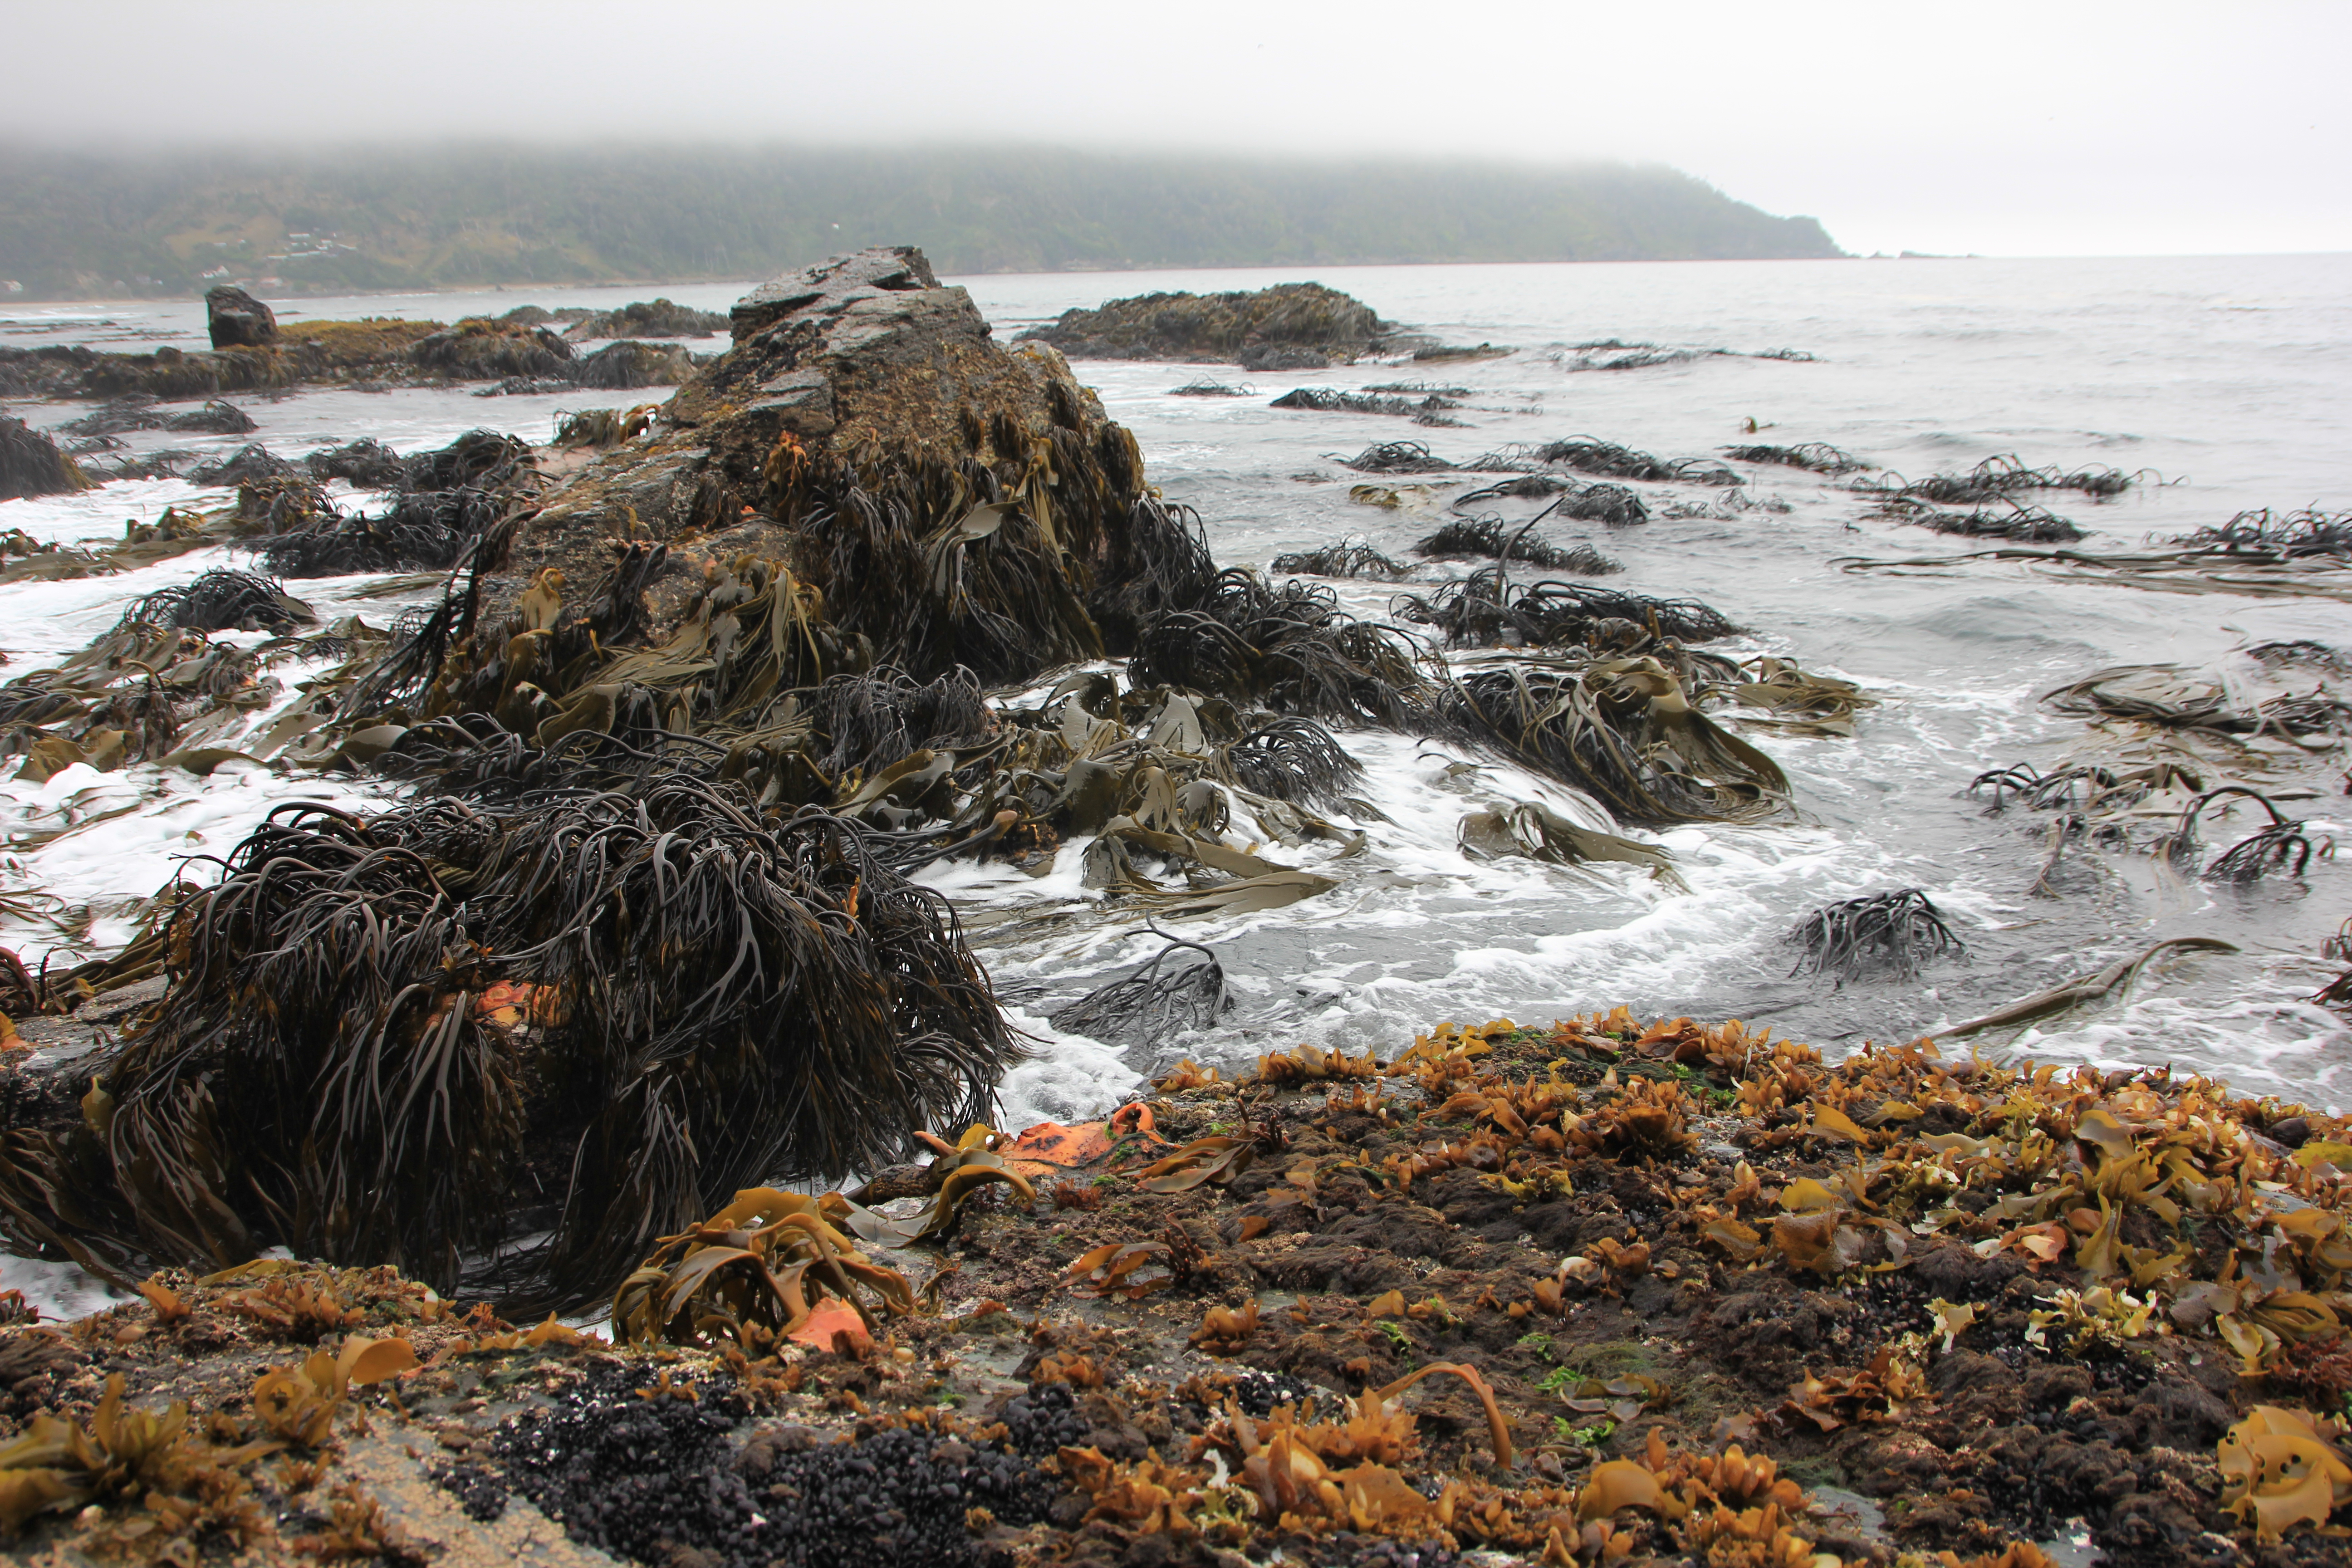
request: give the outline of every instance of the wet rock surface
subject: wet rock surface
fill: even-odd
[[[209,340],[213,348],[263,347],[274,342],[278,334],[275,313],[268,306],[242,289],[226,284],[208,289],[205,298]]]

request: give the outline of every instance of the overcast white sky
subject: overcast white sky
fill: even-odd
[[[1653,0],[1289,4],[1283,0],[751,3],[747,0],[413,0],[0,1],[6,64],[0,134],[158,144],[209,140],[294,143],[461,137],[1034,142],[1101,149],[1209,149],[1287,158],[1417,152],[1553,163],[1599,157],[1665,161],[1770,212],[1817,216],[1845,248],[2019,255],[2352,250],[2351,3],[1656,3]]]

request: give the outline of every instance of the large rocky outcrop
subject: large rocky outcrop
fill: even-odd
[[[278,329],[272,309],[240,288],[222,284],[207,291],[205,298],[210,342],[215,349],[265,346],[276,342]]]
[[[1237,363],[1250,370],[1312,369],[1387,349],[1397,331],[1361,301],[1318,283],[1300,283],[1209,295],[1162,292],[1110,300],[1092,310],[1070,310],[1054,322],[1024,334],[1024,340],[1051,343],[1072,358],[1166,360],[1202,363]]]
[[[1210,567],[1195,536],[1147,489],[1139,449],[1047,344],[1000,345],[964,289],[940,286],[919,248],[864,250],[761,285],[731,310],[732,348],[682,386],[652,432],[595,460],[521,523],[491,595],[509,604],[548,566],[561,569],[575,595],[610,572],[617,543],[669,548],[646,582],[648,635],[659,637],[739,558],[773,559],[820,601],[842,661],[892,663],[923,679],[962,663],[987,679],[1013,679],[1063,660],[1122,651],[1150,609],[1204,591]]]

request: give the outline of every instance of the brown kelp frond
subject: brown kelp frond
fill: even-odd
[[[1664,600],[1586,584],[1548,581],[1513,587],[1500,567],[1486,567],[1425,595],[1402,595],[1391,607],[1399,619],[1436,627],[1448,645],[1493,647],[1504,643],[1545,647],[1591,646],[1633,647],[1645,637],[1706,641],[1732,635],[1738,629],[1712,607],[1692,600]]]
[[[1924,527],[1941,534],[2039,543],[2072,543],[2087,537],[2084,530],[2071,521],[2037,505],[2025,505],[2003,496],[1995,498],[1993,503],[1965,513],[1944,511],[1897,498],[1882,509],[1883,514],[1901,522]]]
[[[753,1176],[879,1167],[898,1155],[911,1127],[979,1119],[1014,1047],[942,900],[896,877],[850,824],[822,811],[764,820],[733,787],[668,777],[634,795],[558,793],[502,813],[431,800],[362,822],[320,806],[282,806],[224,861],[222,881],[181,906],[171,929],[174,986],[167,1005],[125,1046],[91,1121],[98,1151],[50,1150],[51,1159],[100,1159],[115,1166],[119,1205],[67,1222],[110,1247],[205,1264],[236,1262],[275,1238],[312,1256],[401,1265],[449,1284],[464,1274],[534,1305],[574,1303],[600,1292],[661,1228],[681,1224]],[[534,1227],[552,1233],[523,1252],[498,1252],[516,1221],[512,1194],[536,1171],[553,1205]],[[544,999],[514,1025],[485,1001],[504,985]]]
[[[996,728],[982,689],[971,671],[959,668],[923,684],[900,671],[886,668],[864,674],[835,676],[807,696],[806,704],[818,744],[824,747],[815,763],[822,773],[845,783],[907,757],[911,752],[983,746]]]
[[[1856,980],[1881,968],[1901,978],[1910,978],[1927,962],[1947,953],[1965,954],[1965,944],[1950,931],[1940,912],[1921,889],[1911,888],[1842,900],[1815,910],[1790,931],[1785,940],[1805,950],[1795,970],[1835,973],[1842,982]]]
[[[1246,383],[1237,386],[1224,384],[1204,375],[1169,391],[1169,395],[1219,398],[1256,396],[1256,389]]]
[[[1273,573],[1341,578],[1380,577],[1393,581],[1412,575],[1414,567],[1392,560],[1360,538],[1349,538],[1311,551],[1281,554],[1273,559],[1270,569]]]
[[[388,472],[376,453],[346,454],[328,466],[357,469],[363,466],[396,493],[389,509],[379,516],[342,515],[325,508],[291,526],[274,526],[258,552],[274,574],[298,578],[373,572],[443,569],[455,566],[477,542],[494,532],[539,488],[540,479],[529,446],[518,437],[477,429],[437,449],[398,459],[397,474]]]
[[[1978,505],[2013,498],[2019,493],[2040,489],[2071,489],[2097,500],[2108,500],[2153,477],[2152,470],[2127,472],[2100,464],[2070,470],[2051,467],[2034,469],[2012,453],[1986,458],[1966,475],[1934,474],[1915,481],[1891,471],[1878,479],[1856,481],[1855,488],[1867,493],[1939,505]]]
[[[788,437],[767,466],[768,503],[778,516],[793,518],[812,547],[794,565],[823,595],[824,613],[845,642],[864,638],[877,658],[926,679],[963,664],[989,683],[1024,680],[1045,670],[1130,647],[1142,622],[1166,610],[1191,607],[1210,591],[1215,574],[1196,515],[1153,496],[1141,483],[1141,460],[1127,433],[1108,425],[1091,441],[1057,424],[1044,432],[1022,430],[1008,418],[997,445],[1008,457],[992,467],[975,458],[886,466],[808,458]]]
[[[2248,555],[2265,560],[2288,560],[2306,557],[2352,555],[2352,511],[2331,513],[2309,508],[2276,515],[2268,508],[2239,512],[2225,523],[2210,525],[2172,540],[2176,545],[2229,555]]]
[[[622,1282],[613,1299],[611,1317],[616,1341],[631,1344],[706,1345],[730,1339],[748,1355],[772,1355],[782,1341],[824,1324],[825,1296],[841,1302],[845,1329],[873,1330],[877,1321],[866,1299],[894,1316],[915,1310],[913,1292],[901,1273],[871,1262],[834,1222],[848,1218],[846,1203],[757,1187],[737,1192],[731,1204],[674,1235],[663,1237],[641,1264]]]
[[[1421,649],[1404,634],[1342,613],[1330,588],[1292,581],[1276,588],[1245,568],[1221,573],[1213,592],[1197,609],[1165,612],[1143,626],[1128,672],[1138,686],[1168,686],[1259,703],[1276,711],[1358,721],[1391,728],[1409,727],[1429,688]]]
[[[1506,754],[1589,792],[1622,821],[1649,826],[1760,816],[1778,808],[1790,788],[1785,775],[1767,755],[1717,726],[1692,707],[1677,677],[1656,658],[1597,659],[1580,668],[1533,667],[1517,664],[1468,671],[1443,689],[1437,716],[1445,732],[1475,743],[1499,745]]]
[[[1466,854],[1488,857],[1515,855],[1562,865],[1577,865],[1595,861],[1622,862],[1645,867],[1656,879],[1680,890],[1688,890],[1668,851],[1601,830],[1577,826],[1539,802],[1524,802],[1465,816],[1457,828],[1457,840]]]
[[[1724,486],[1740,484],[1741,477],[1728,468],[1696,458],[1668,462],[1654,456],[1590,436],[1580,436],[1538,445],[1527,453],[1534,464],[1548,467],[1563,467],[1577,471],[1612,479]],[[1480,461],[1471,467],[1502,466]]]
[[[1215,771],[1226,779],[1259,795],[1301,805],[1332,808],[1340,806],[1363,776],[1362,767],[1327,728],[1310,719],[1291,715],[1265,719],[1218,749]]]
[[[1320,387],[1299,388],[1273,400],[1269,405],[1278,409],[1347,413],[1409,417],[1416,424],[1438,427],[1462,427],[1463,422],[1446,416],[1448,411],[1463,406],[1455,398],[1433,395],[1416,400]]]
[[[1649,521],[1650,514],[1646,504],[1637,493],[1625,486],[1604,483],[1582,486],[1556,502],[1553,510],[1560,516],[1577,521],[1598,521],[1611,527],[1634,526]]]
[[[362,438],[336,447],[324,448],[308,455],[303,461],[315,479],[341,479],[363,490],[396,489],[404,484],[408,471],[407,460],[388,446],[372,438]]]
[[[236,1468],[278,1447],[268,1442],[217,1448],[191,1430],[191,1407],[183,1399],[156,1413],[131,1406],[121,1373],[110,1374],[87,1427],[44,1411],[32,1416],[21,1436],[0,1449],[0,1535],[13,1538],[38,1515],[113,1504],[147,1510],[149,1530],[161,1523],[173,1535],[217,1531],[241,1546],[268,1533],[268,1521]],[[192,1543],[185,1537],[173,1543],[186,1551]]]
[[[1866,470],[1874,467],[1827,443],[1810,443],[1790,447],[1766,445],[1728,446],[1720,449],[1733,461],[1785,466],[1833,476]]]
[[[1418,442],[1390,442],[1370,446],[1352,458],[1340,459],[1342,466],[1360,472],[1391,474],[1413,474],[1454,471],[1458,465],[1434,456],[1426,444]]]
[[[2270,819],[2266,826],[2221,854],[2202,872],[2203,879],[2247,886],[2275,870],[2299,879],[2312,858],[2333,858],[2333,839],[2322,839],[2315,844],[2305,831],[2305,822],[2287,817],[2267,795],[2251,787],[2231,784],[2202,792],[2183,806],[2178,824],[2166,847],[2177,863],[2193,865],[2202,816],[2215,801],[2246,798],[2262,806]]]
[[[1054,1028],[1087,1036],[1122,1048],[1150,1050],[1170,1037],[1185,1031],[1213,1026],[1232,1005],[1222,964],[1209,947],[1174,938],[1150,925],[1145,928],[1166,942],[1160,952],[1132,973],[1110,981],[1046,1015]],[[1199,954],[1201,962],[1171,963],[1171,959],[1181,951]]]
[[[2243,735],[2269,732],[2291,737],[2340,732],[2352,724],[2352,703],[2328,693],[2324,686],[2309,693],[2285,692],[2251,704],[2235,696],[2223,681],[2173,665],[2110,667],[2042,692],[2040,699],[2060,711],[2093,718],[2133,720],[2170,729]]]
[[[267,630],[283,637],[299,625],[315,624],[317,617],[307,604],[286,594],[277,583],[256,574],[215,568],[188,583],[160,589],[131,601],[118,625],[140,622],[155,626],[210,632],[227,629]]]
[[[1546,570],[1570,571],[1591,576],[1622,572],[1622,564],[1601,555],[1589,542],[1564,550],[1528,535],[1533,522],[1507,526],[1498,516],[1452,521],[1412,545],[1414,553],[1429,559],[1488,559],[1523,562]]]
[[[2063,1014],[2083,1004],[2103,998],[2121,986],[2127,987],[2151,963],[2177,952],[2210,952],[2233,954],[2242,951],[2233,944],[2213,938],[2190,937],[2162,940],[2077,980],[2070,981],[2007,1005],[1989,1014],[1936,1031],[1929,1038],[1935,1040],[1962,1037],[1990,1029],[2035,1022]]]

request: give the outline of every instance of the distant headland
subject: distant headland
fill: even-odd
[[[1041,149],[561,148],[514,145],[339,151],[305,155],[202,150],[141,154],[14,145],[0,153],[0,300],[190,296],[225,280],[282,295],[617,282],[674,282],[764,276],[886,238],[917,237],[944,273],[1414,263],[1834,258],[1843,254],[1813,217],[1771,216],[1664,164],[1593,163],[1557,166],[1390,159],[1325,163],[1167,155],[1122,157]]]

